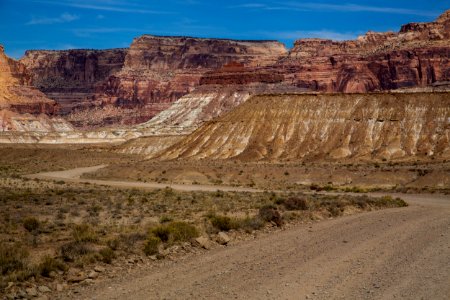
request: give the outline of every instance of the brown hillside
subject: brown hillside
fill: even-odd
[[[159,156],[163,159],[188,158],[198,159],[205,158],[217,159],[238,158],[244,160],[297,160],[318,158],[335,159],[347,158],[368,159],[394,159],[431,156],[446,157],[450,155],[449,141],[450,93],[376,93],[372,94],[333,94],[275,95],[255,96],[229,113],[213,121],[207,123],[178,143],[174,145]]]

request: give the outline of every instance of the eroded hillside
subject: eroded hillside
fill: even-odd
[[[219,159],[238,158],[244,160],[299,160],[319,158],[332,159],[352,158],[359,159],[397,159],[419,157],[450,157],[449,141],[450,93],[375,93],[373,94],[327,94],[275,95],[255,96],[229,113],[205,124],[193,133],[163,152],[159,157],[163,159],[188,158],[199,159],[204,158]]]

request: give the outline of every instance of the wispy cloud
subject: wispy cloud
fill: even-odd
[[[28,25],[44,25],[60,23],[66,23],[74,21],[79,19],[79,16],[72,14],[68,13],[64,13],[57,17],[37,17],[33,16],[30,21],[25,24]]]
[[[257,34],[271,39],[290,40],[294,40],[302,38],[318,38],[336,40],[350,40],[354,39],[363,32],[338,32],[330,30],[324,29],[319,30],[303,31],[289,31],[267,32],[258,32]]]
[[[277,2],[265,3],[261,2],[257,3],[246,3],[230,7],[233,8],[241,8],[267,10],[280,10],[303,11],[320,11],[355,12],[371,12],[376,13],[399,14],[412,15],[429,16],[434,17],[440,14],[439,12],[431,11],[416,10],[407,8],[402,8],[378,6],[362,5],[352,3],[334,4],[327,3],[303,2],[290,2]]]
[[[151,14],[171,14],[174,12],[163,11],[150,9],[149,7],[130,1],[101,0],[91,0],[93,1],[85,0],[35,0],[35,2],[46,4],[62,6],[84,9],[102,11],[128,13]]]
[[[96,28],[76,28],[72,30],[71,30],[75,36],[82,37],[89,37],[94,36],[97,34],[117,33],[118,32],[139,32],[143,30],[142,28],[137,28],[117,27],[100,27]]]

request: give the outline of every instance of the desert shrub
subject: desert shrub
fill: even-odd
[[[89,254],[93,253],[93,251],[87,244],[83,242],[75,241],[76,242],[71,242],[63,245],[60,249],[61,255],[61,256],[65,262],[66,261],[72,262],[79,258]]]
[[[160,223],[168,223],[174,220],[173,219],[173,218],[169,216],[165,215],[160,218]]]
[[[195,226],[189,224],[185,222],[173,222],[168,225],[171,233],[170,239],[174,242],[182,242],[187,241],[193,238],[198,237],[199,233]]]
[[[331,216],[336,217],[342,215],[343,211],[343,209],[336,205],[332,205],[332,206],[327,207],[327,209]]]
[[[168,242],[168,241],[170,237],[170,230],[168,226],[166,225],[161,225],[163,226],[158,226],[154,228],[151,229],[151,233],[161,241],[164,242]]]
[[[198,236],[199,235],[198,231],[195,226],[189,224],[185,222],[178,221],[174,221],[167,224],[157,226],[151,229],[150,233],[154,236],[158,238],[163,242],[168,242],[170,243],[187,241]]]
[[[316,191],[320,191],[322,189],[316,184],[311,184],[310,186],[310,190]]]
[[[23,227],[29,232],[37,232],[40,226],[40,223],[36,218],[32,217],[28,217],[23,220]]]
[[[377,199],[379,201],[374,201],[379,205],[377,206],[388,207],[405,207],[409,205],[402,199],[397,197],[398,198],[394,198],[388,195],[382,197]]]
[[[87,224],[81,224],[79,225],[75,225],[72,231],[73,239],[74,237],[75,242],[96,242],[98,239],[97,235],[93,229]]]
[[[238,226],[248,232],[252,232],[251,231],[260,229],[265,226],[265,221],[258,216],[254,216],[256,217],[248,217],[241,220],[240,221]]]
[[[233,221],[230,217],[217,215],[213,215],[209,217],[211,224],[220,231],[228,231],[232,229],[237,229],[237,222]]]
[[[123,244],[126,249],[128,249],[134,246],[138,241],[145,240],[146,236],[146,235],[143,234],[138,232],[133,232],[135,233],[124,234],[120,234],[120,236],[119,236],[121,244]]]
[[[158,237],[153,236],[149,236],[145,243],[144,248],[144,253],[147,255],[153,255],[158,253],[158,248],[161,241]]]
[[[57,270],[65,271],[67,270],[67,266],[61,261],[56,259],[49,256],[45,256],[42,260],[38,267],[39,273],[40,274],[45,277],[50,277],[50,273],[52,272],[59,271]]]
[[[290,197],[282,203],[284,207],[288,210],[308,210],[309,208],[308,202],[306,199],[297,197]]]
[[[105,263],[110,264],[112,263],[113,259],[117,258],[115,253],[112,249],[108,247],[109,248],[102,248],[99,252],[101,259],[100,260]]]
[[[351,187],[346,187],[342,190],[345,192],[358,193],[366,193],[369,191],[365,189],[357,186],[353,186]]]
[[[282,226],[283,224],[282,216],[275,206],[271,205],[265,205],[259,209],[259,217],[263,220],[267,222],[273,222],[278,226]]]
[[[113,238],[106,241],[107,246],[111,249],[114,250],[118,250],[120,247],[120,238],[116,237],[117,238]]]
[[[0,275],[6,275],[12,273],[16,271],[23,270],[27,267],[27,259],[29,255],[28,251],[21,245],[15,244],[10,245],[3,242],[0,245]]]
[[[326,209],[329,212],[330,216],[336,217],[342,215],[346,206],[350,204],[350,203],[347,199],[343,199],[338,196],[328,196],[318,201],[318,207],[322,207]]]

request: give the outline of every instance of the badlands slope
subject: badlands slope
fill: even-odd
[[[271,95],[255,96],[230,112],[205,124],[193,133],[154,157],[165,159],[187,158],[196,159],[222,159],[235,158],[245,160],[299,160],[323,158],[328,159],[354,158],[359,159],[395,159],[432,156],[445,158],[450,156],[449,140],[450,136],[449,122],[450,118],[450,93],[374,93],[372,94],[314,94],[292,95]]]

